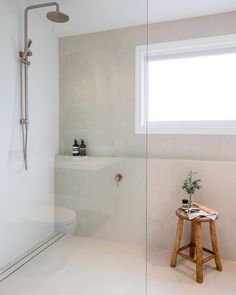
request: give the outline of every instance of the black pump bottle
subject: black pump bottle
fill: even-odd
[[[72,147],[72,155],[75,156],[79,156],[79,147],[78,143],[76,139],[74,139],[74,143]]]
[[[86,146],[83,139],[82,138],[81,143],[79,147],[79,155],[82,156],[86,156]]]

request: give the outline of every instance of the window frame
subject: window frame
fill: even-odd
[[[148,89],[147,85],[148,79],[148,60],[159,57],[168,57],[168,55],[178,55],[201,54],[212,53],[215,51],[226,51],[230,49],[236,51],[236,34],[229,35],[225,35],[210,37],[177,41],[157,43],[145,45],[136,46],[135,51],[135,134],[146,134],[144,133],[152,134],[236,134],[236,119],[232,121],[185,121],[159,122],[155,121],[151,122],[147,122],[148,99],[147,101]]]

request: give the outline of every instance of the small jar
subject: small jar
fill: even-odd
[[[183,199],[182,202],[182,208],[183,210],[187,210],[189,208],[189,204],[188,199]]]

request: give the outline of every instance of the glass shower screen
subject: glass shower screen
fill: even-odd
[[[95,21],[89,18],[85,21],[88,32],[64,37],[59,39],[60,83],[60,152],[55,161],[55,199],[56,207],[69,208],[75,211],[77,216],[75,229],[72,237],[64,242],[71,250],[68,254],[76,273],[82,277],[80,285],[83,291],[81,294],[129,294],[144,295],[146,288],[146,134],[135,134],[136,68],[136,46],[147,45],[147,0],[138,1],[102,1],[103,7],[96,5],[97,1],[93,1]],[[82,138],[85,142],[87,151],[87,157],[77,156],[71,157],[73,138],[77,139],[79,144]],[[87,14],[87,4],[83,4],[85,8]],[[96,20],[96,27],[93,27]]]

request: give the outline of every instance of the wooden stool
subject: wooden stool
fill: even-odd
[[[196,264],[196,280],[199,284],[203,282],[203,264],[207,262],[212,259],[215,259],[216,268],[218,271],[222,271],[222,266],[218,247],[215,222],[210,219],[206,217],[198,218],[191,220],[189,220],[186,213],[180,208],[176,210],[176,214],[179,218],[177,227],[176,238],[171,260],[170,267],[176,267],[177,259],[178,255]],[[202,242],[201,223],[204,222],[209,222],[212,250],[207,249],[202,246]],[[190,244],[186,245],[187,246],[180,247],[182,238],[184,220],[191,221],[191,237]],[[190,247],[189,255],[186,255],[180,252]],[[203,250],[211,255],[203,259]],[[196,260],[195,257],[195,248],[196,250]]]

